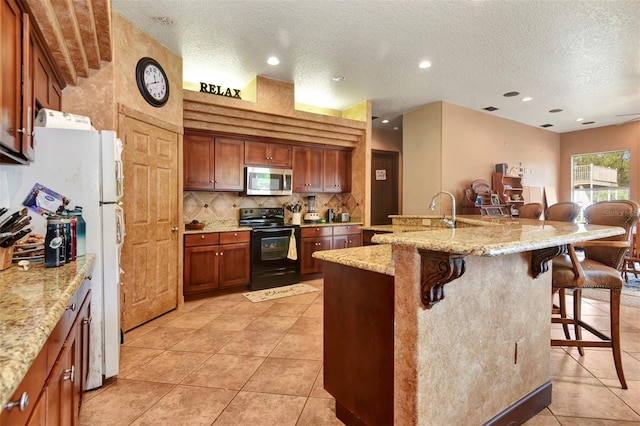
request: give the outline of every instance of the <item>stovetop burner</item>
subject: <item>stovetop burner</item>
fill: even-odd
[[[276,227],[290,227],[289,225],[285,225],[284,212],[284,208],[240,208],[240,219],[239,224],[242,226],[249,226],[253,228]]]

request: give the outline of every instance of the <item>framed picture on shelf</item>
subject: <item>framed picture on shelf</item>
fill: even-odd
[[[501,202],[499,197],[498,194],[492,194],[491,197],[491,204],[495,206],[500,205],[501,205]]]

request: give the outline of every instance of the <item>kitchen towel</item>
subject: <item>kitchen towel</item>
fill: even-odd
[[[297,260],[297,252],[296,245],[295,232],[295,228],[291,228],[291,234],[289,244],[289,248],[287,256],[288,259],[293,260]]]
[[[41,127],[56,128],[69,129],[92,130],[93,128],[89,117],[73,114],[66,113],[61,111],[52,110],[43,108],[37,114],[35,122],[35,126]]]

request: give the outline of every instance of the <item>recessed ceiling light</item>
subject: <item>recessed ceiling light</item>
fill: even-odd
[[[594,121],[588,121],[580,123],[583,125],[588,125],[593,124],[596,122]]]
[[[502,95],[505,97],[511,97],[518,96],[520,93],[516,91],[511,91],[513,92],[508,92]]]
[[[268,58],[267,63],[270,65],[274,65],[274,66],[279,64],[280,62],[278,58],[274,56]]]
[[[422,69],[430,68],[432,65],[430,61],[426,61],[426,60],[419,63],[419,68]]]
[[[489,106],[484,108],[482,109],[488,111],[492,112],[498,110],[498,108],[492,106]]]
[[[389,120],[388,119],[384,119],[380,122],[384,124],[390,123],[389,122]]]
[[[534,99],[531,97],[525,97],[523,98],[522,99],[523,102],[528,102]]]
[[[558,113],[564,111],[561,109],[553,109],[549,110],[549,113]]]
[[[576,120],[577,122],[581,122],[584,121],[584,118],[577,118]]]
[[[344,81],[345,79],[345,77],[343,76],[335,76],[334,78],[333,76],[333,81],[337,82]]]

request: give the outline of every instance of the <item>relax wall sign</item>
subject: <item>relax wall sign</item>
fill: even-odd
[[[226,89],[218,85],[204,83],[200,81],[200,92],[239,99],[241,99],[240,94],[240,89],[236,89],[226,88]]]

